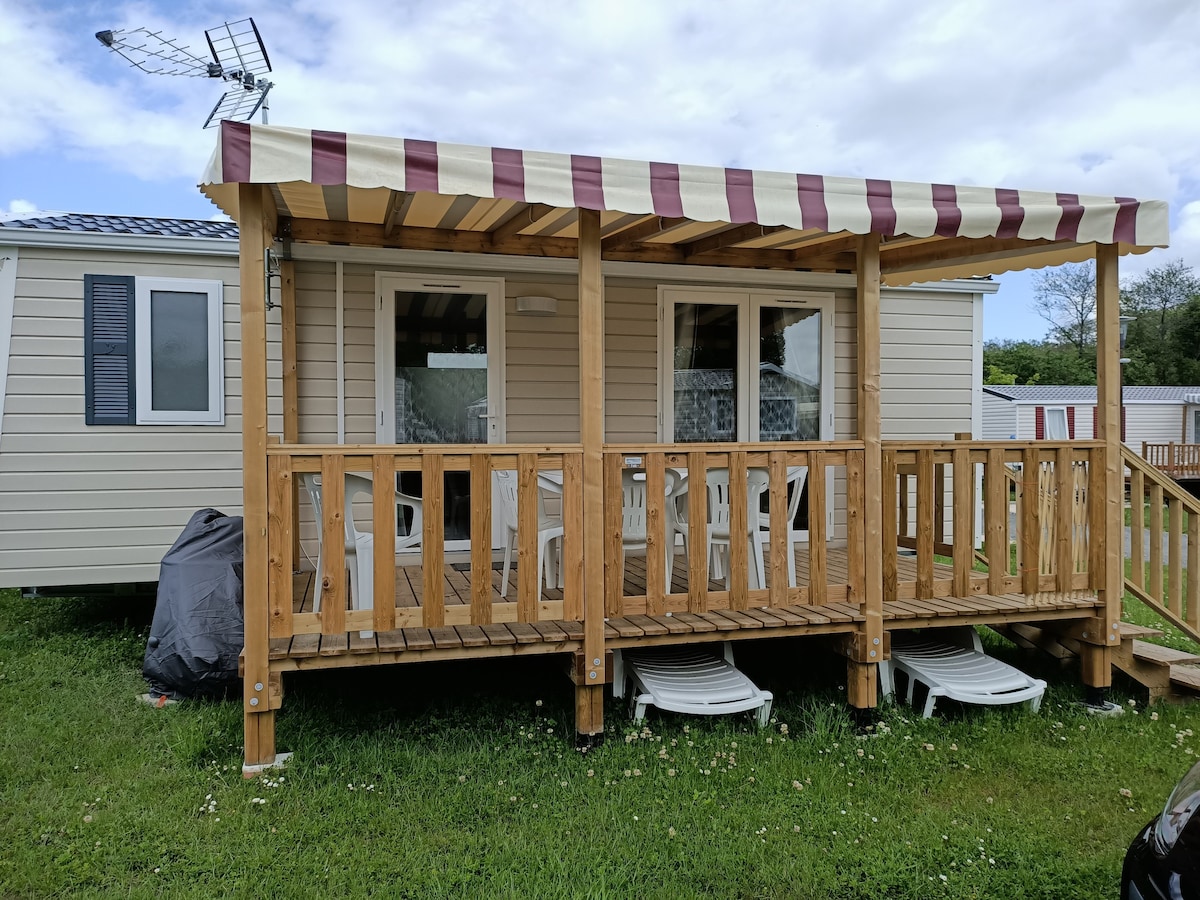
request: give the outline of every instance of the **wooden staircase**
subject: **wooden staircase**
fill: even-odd
[[[1114,667],[1145,688],[1150,704],[1159,700],[1178,702],[1200,698],[1200,655],[1172,649],[1143,639],[1162,635],[1162,631],[1121,622],[1121,645],[1114,649],[1113,660]],[[1014,623],[994,626],[996,631],[1021,647],[1046,653],[1065,665],[1077,658],[1080,646],[1078,641],[1034,624]]]

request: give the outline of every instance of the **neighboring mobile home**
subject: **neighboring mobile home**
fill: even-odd
[[[984,385],[982,403],[982,437],[987,440],[1036,440],[1091,439],[1095,433],[1097,415],[1096,386],[1010,385]],[[1143,444],[1196,443],[1200,421],[1200,386],[1141,386],[1130,385],[1122,387],[1122,441],[1139,453]]]
[[[0,388],[0,587],[44,587],[157,581],[159,562],[194,509],[209,507],[241,514],[241,403],[237,229],[233,223],[71,214],[18,219],[0,224],[0,311],[10,332]],[[379,249],[352,262],[334,261],[322,247],[294,246],[298,285],[298,429],[302,441],[331,444],[387,442],[381,421],[388,418],[395,443],[484,443],[501,435],[515,441],[578,441],[577,293],[562,261],[524,258],[501,269],[489,259],[488,300],[437,303],[433,293],[400,294],[395,328],[420,346],[393,379],[375,381],[372,368],[390,340],[376,340],[378,282],[413,281],[407,274],[471,271],[455,258]],[[802,344],[785,348],[786,325],[761,351],[757,422],[746,421],[747,376],[736,371],[743,348],[724,342],[725,359],[712,362],[714,326],[690,318],[685,352],[657,327],[669,306],[675,320],[695,306],[658,291],[659,280],[625,277],[611,290],[607,332],[609,431],[615,440],[656,441],[660,439],[659,378],[674,379],[675,434],[682,440],[735,440],[750,427],[762,441],[840,439],[853,434],[853,325],[846,279],[780,272],[753,277],[754,308],[763,316],[797,320]],[[996,283],[976,279],[884,291],[882,378],[886,437],[942,436],[977,430],[983,295],[997,290]],[[732,322],[751,296],[724,289],[729,272],[691,268],[660,275],[694,285],[681,292],[710,312],[728,310]],[[189,346],[178,332],[155,339],[139,317],[154,316],[158,297],[182,305],[180,322],[197,342]],[[279,309],[269,313],[271,431],[280,434]],[[306,504],[301,564],[317,559],[317,543]],[[466,541],[466,514],[460,509],[448,518],[452,534]],[[660,357],[676,358],[687,351],[690,365],[660,372]],[[942,336],[932,353],[920,341],[933,330]],[[528,296],[554,297],[527,314]],[[844,542],[844,520],[838,518],[830,535]],[[163,405],[194,409],[151,409],[168,384]],[[204,365],[183,366],[178,360],[188,353]]]

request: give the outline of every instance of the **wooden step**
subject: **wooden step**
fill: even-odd
[[[1132,644],[1132,656],[1139,661],[1165,666],[1200,662],[1200,656],[1149,642],[1133,639]]]
[[[1126,622],[1119,622],[1119,632],[1122,640],[1138,638],[1155,637],[1164,635],[1161,630]]]
[[[1173,686],[1200,693],[1200,666],[1186,665],[1172,665],[1170,671],[1170,679]]]

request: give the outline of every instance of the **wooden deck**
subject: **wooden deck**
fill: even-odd
[[[428,660],[578,652],[583,648],[584,627],[581,621],[555,619],[530,622],[512,621],[478,625],[460,624],[432,628],[408,627],[373,633],[302,634],[271,640],[270,656],[273,668],[287,670],[398,663]],[[846,601],[845,591],[831,590],[825,603],[687,612],[687,574],[683,556],[678,557],[671,593],[683,607],[658,615],[625,615],[605,619],[605,646],[609,649],[637,646],[792,636],[850,634],[861,628],[864,618],[858,605]],[[1084,618],[1100,614],[1101,608],[1093,592],[1080,590],[1062,593],[988,595],[986,572],[972,580],[970,596],[951,596],[952,567],[936,563],[933,584],[937,596],[916,599],[917,559],[902,556],[898,564],[898,599],[884,603],[885,630]],[[447,609],[470,605],[472,593],[469,565],[451,564],[444,566],[443,599]],[[396,609],[419,609],[424,591],[421,567],[400,567],[396,576]],[[294,575],[294,614],[313,612],[314,574],[310,571]],[[626,596],[645,594],[645,559],[633,556],[626,560],[624,583]],[[829,547],[827,570],[832,582],[849,564],[844,550]],[[808,571],[808,550],[802,547],[797,552],[798,576],[802,582]],[[498,565],[492,569],[492,600],[500,604],[501,572]],[[542,588],[540,600],[547,605],[562,601],[562,591]],[[514,569],[507,599],[514,598],[516,581]],[[710,591],[723,591],[723,582],[710,581]]]

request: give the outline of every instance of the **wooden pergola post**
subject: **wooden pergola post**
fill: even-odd
[[[289,444],[298,443],[298,389],[296,303],[294,262],[289,259],[281,260],[280,269],[281,351],[282,356],[283,442]],[[299,523],[299,485],[297,479],[293,479],[292,494],[292,523]],[[302,557],[300,545],[300,530],[298,526],[293,528],[293,540],[292,559],[298,562]]]
[[[1096,244],[1096,290],[1098,439],[1105,443],[1103,456],[1105,493],[1104,497],[1103,552],[1095,557],[1104,559],[1101,587],[1097,594],[1104,605],[1103,618],[1090,620],[1087,636],[1081,646],[1082,680],[1092,694],[1098,694],[1111,685],[1112,648],[1119,640],[1118,632],[1124,589],[1122,521],[1123,493],[1121,442],[1121,397],[1118,250],[1116,244]]]
[[[244,558],[244,760],[247,767],[273,764],[276,758],[274,713],[269,692],[269,618],[267,523],[267,392],[265,280],[265,250],[272,241],[271,219],[265,206],[262,186],[242,183],[239,187],[240,330],[242,395]]]
[[[604,436],[604,322],[600,214],[593,210],[579,209],[578,264],[580,383],[580,427],[583,461],[584,639],[581,681],[576,688],[576,720],[577,742],[582,748],[594,744],[603,732],[603,688],[605,680],[604,619],[604,574],[603,444]]]
[[[883,528],[896,525],[883,522],[883,490],[894,490],[893,485],[884,485],[882,474],[881,411],[880,235],[872,233],[859,238],[857,250],[857,427],[859,439],[864,442],[863,502],[864,568],[862,608],[865,620],[848,655],[848,700],[853,708],[866,709],[876,707],[878,694],[877,664],[885,658],[886,648],[883,622]]]

